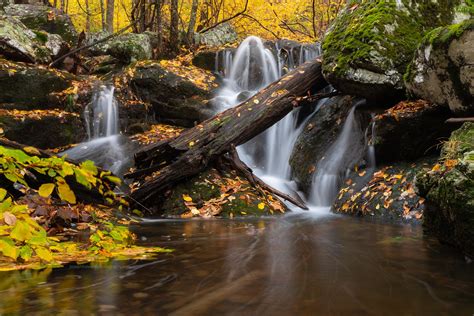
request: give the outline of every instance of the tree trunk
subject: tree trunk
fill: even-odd
[[[113,0],[107,0],[106,5],[106,28],[109,33],[113,33],[114,29],[114,9],[115,1]]]
[[[228,152],[231,148],[245,143],[276,123],[307,98],[306,96],[311,89],[319,90],[328,85],[322,75],[320,61],[315,60],[304,64],[261,91],[249,100],[233,108],[227,110],[204,122],[184,132],[175,138],[154,144],[137,153],[135,159],[137,170],[125,177],[141,180],[141,185],[131,193],[132,200],[147,206],[152,205],[165,189],[178,182],[194,175],[205,169],[209,164]],[[152,176],[151,179],[144,179],[145,176]]]
[[[90,13],[89,0],[85,0],[86,19],[86,25],[85,23],[86,33],[88,34],[90,33],[91,21]]]
[[[106,27],[105,16],[104,0],[99,0],[100,6],[101,17],[101,21],[102,31],[106,31]]]
[[[179,48],[179,13],[178,0],[171,0],[170,15],[170,34],[169,38],[170,42],[170,48],[172,52],[178,52]]]
[[[162,51],[163,33],[162,35],[163,29],[163,13],[162,15],[163,1],[165,0],[156,0],[156,24],[158,52],[161,53]]]
[[[193,0],[190,16],[190,17],[187,34],[187,41],[188,45],[190,45],[194,44],[194,34],[196,22],[198,5],[199,5],[199,1],[197,0]]]

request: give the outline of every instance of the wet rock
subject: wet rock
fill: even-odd
[[[216,27],[204,33],[197,33],[195,36],[195,43],[210,46],[220,46],[237,41],[238,37],[237,33],[231,24],[227,23],[222,23]]]
[[[27,28],[17,19],[4,15],[0,15],[0,54],[12,60],[35,63],[39,59],[37,55],[37,43],[35,43],[35,34]]]
[[[302,189],[307,192],[310,188],[313,175],[316,170],[316,163],[321,160],[331,145],[336,140],[342,129],[345,120],[353,104],[353,98],[349,96],[336,96],[323,103],[315,113],[310,117],[298,138],[295,144],[290,160],[290,164],[293,175]]]
[[[200,68],[210,71],[215,71],[216,65],[216,57],[218,53],[217,51],[213,50],[205,50],[199,52],[193,57],[192,61],[193,65],[194,65]]]
[[[415,222],[421,222],[423,218],[423,214],[425,210],[425,200],[416,194],[414,182],[416,173],[424,167],[431,166],[435,160],[435,158],[426,157],[412,163],[398,162],[391,165],[380,166],[376,170],[364,169],[351,170],[342,187],[333,205],[333,211],[337,213],[361,216],[374,216],[378,218],[392,222],[406,221]]]
[[[70,48],[69,44],[62,39],[62,37],[57,34],[52,34],[46,33],[46,41],[43,45],[48,49],[50,53],[49,53],[53,60],[55,60],[61,56],[62,56],[68,52],[69,52]]]
[[[56,9],[49,6],[36,4],[13,4],[5,7],[5,12],[9,15],[19,19],[24,25],[33,30],[42,30],[52,34],[58,34],[66,41],[74,45],[77,40],[77,33],[69,16]]]
[[[152,59],[152,48],[150,35],[145,33],[141,34],[127,33],[118,36],[105,42],[101,43],[90,48],[89,51],[93,56],[106,55],[110,55],[126,64],[137,61]],[[100,33],[88,34],[87,43],[89,44],[93,43],[110,35],[108,32],[101,32]]]
[[[214,113],[211,107],[206,100],[209,96],[209,92],[199,87],[191,81],[172,72],[161,66],[159,62],[149,61],[143,61],[135,64],[124,70],[120,80],[127,83],[131,88],[134,95],[144,102],[150,103],[153,107],[157,121],[170,122],[178,125],[187,126],[193,126],[195,122],[200,122],[214,115]]]
[[[379,163],[386,163],[403,160],[408,161],[412,161],[428,154],[436,153],[439,149],[440,140],[449,136],[455,127],[454,125],[444,123],[449,116],[449,111],[437,105],[432,105],[426,101],[422,100],[416,101],[403,101],[393,107],[374,117],[373,122],[374,126],[372,138],[372,142],[375,148],[375,154]]]
[[[50,108],[48,95],[53,93],[62,91],[70,86],[75,77],[68,73],[37,66],[33,66],[22,63],[15,63],[0,59],[0,103],[7,104],[12,104],[14,108]]]
[[[85,129],[82,121],[80,115],[73,113],[65,112],[57,110],[35,110],[31,111],[11,110],[0,110],[0,125],[6,138],[24,144],[45,149],[64,146],[82,141],[86,135]]]
[[[448,107],[452,112],[462,115],[474,115],[474,20],[469,20],[462,23],[436,29],[426,35],[411,64],[405,77],[408,91],[417,97],[423,98],[438,105]]]
[[[369,99],[386,100],[401,98],[405,95],[403,76],[424,33],[436,27],[449,24],[456,18],[456,6],[462,1],[440,1],[436,2],[430,1],[366,1],[361,3],[351,3],[339,14],[323,40],[323,72],[326,78],[337,90]]]
[[[286,211],[284,204],[278,201],[276,197],[268,193],[268,200],[261,196],[259,191],[252,187],[247,180],[238,177],[234,171],[226,172],[221,172],[211,168],[184,182],[179,184],[165,194],[164,200],[160,208],[165,216],[193,217],[194,216],[208,217],[217,216],[225,217],[244,216],[261,216],[275,214],[280,214]]]
[[[419,190],[419,194],[427,199],[427,208],[425,212],[424,226],[428,232],[436,236],[442,241],[453,245],[459,248],[467,255],[472,258],[474,257],[474,123],[466,123],[458,130],[453,132],[449,140],[444,144],[439,162],[432,168],[420,172],[417,177],[416,184]]]

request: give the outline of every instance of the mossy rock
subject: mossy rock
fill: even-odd
[[[326,78],[331,84],[344,93],[358,95],[368,99],[383,100],[403,97],[405,93],[403,82],[403,76],[424,33],[436,27],[452,23],[455,16],[455,7],[462,1],[446,0],[434,2],[429,0],[410,1],[406,0],[398,1],[393,0],[387,1],[378,0],[376,1],[352,1],[337,17],[323,40],[323,72]]]
[[[0,55],[1,55],[12,60],[35,63],[38,59],[35,40],[36,34],[24,26],[19,20],[12,17],[0,14]]]
[[[200,122],[214,115],[214,111],[211,106],[206,100],[209,98],[209,92],[199,87],[188,79],[168,70],[161,66],[159,62],[155,61],[141,61],[128,66],[122,73],[115,78],[125,86],[130,87],[134,95],[143,101],[152,105],[158,121],[189,127],[193,126],[195,122]]]
[[[425,215],[424,226],[428,232],[435,235],[442,241],[460,248],[467,256],[474,257],[474,123],[465,123],[460,129],[452,133],[450,138],[443,147],[441,157],[435,167],[423,171],[418,174],[416,184],[421,195],[427,198],[428,205]]]
[[[152,58],[152,35],[147,33],[138,34],[134,33],[127,33],[115,37],[105,42],[95,45],[89,49],[89,53],[94,56],[110,55],[125,64],[129,64],[133,62],[144,60],[148,60]],[[110,33],[104,32],[99,32],[97,33],[92,33],[87,35],[87,43],[90,44],[102,39],[110,35]]]
[[[217,216],[223,217],[246,216],[262,216],[276,214],[280,214],[286,211],[284,204],[280,203],[276,197],[266,192],[267,196],[263,198],[259,191],[250,185],[248,181],[237,176],[234,171],[225,172],[221,172],[211,168],[177,185],[168,192],[160,208],[161,212],[164,216],[181,217],[204,216],[202,217]],[[194,213],[190,210],[195,207]]]
[[[5,110],[0,110],[0,126],[3,131],[3,136],[9,139],[23,144],[45,149],[60,147],[80,142],[86,137],[86,132],[81,117],[77,114],[54,110],[40,111],[42,110],[30,111],[21,111],[15,110],[11,111]]]
[[[474,115],[474,20],[470,19],[461,23],[435,29],[427,34],[423,39],[422,43],[417,52],[405,75],[405,83],[409,92],[416,97],[424,98],[436,104],[450,109],[453,113],[464,115]]]
[[[13,4],[5,7],[5,10],[8,15],[18,18],[24,25],[33,30],[41,30],[53,34],[58,34],[66,41],[72,44],[76,44],[77,38],[77,33],[69,16],[63,13],[59,10],[45,5],[19,4]]]
[[[68,73],[36,66],[20,63],[14,63],[0,58],[0,103],[14,104],[10,107],[35,109],[42,108],[49,108],[49,102],[48,95],[55,92],[59,92],[64,90],[70,86],[75,77]]]

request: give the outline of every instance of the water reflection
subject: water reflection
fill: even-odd
[[[420,227],[384,225],[350,218],[332,216],[313,218],[301,214],[275,219],[258,219],[230,221],[222,220],[158,221],[136,229],[147,238],[146,243],[175,248],[175,253],[160,256],[157,260],[143,262],[118,262],[89,266],[72,266],[67,269],[0,273],[0,314],[119,314],[128,315],[159,314],[186,315],[238,315],[259,314],[263,315],[318,314],[433,315],[438,314],[471,315],[474,310],[474,265],[466,263],[459,254],[431,240],[423,239]]]

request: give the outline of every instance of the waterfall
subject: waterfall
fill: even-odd
[[[62,153],[61,155],[66,155],[71,158],[79,161],[90,160],[94,161],[97,165],[113,172],[118,175],[122,175],[132,163],[126,152],[129,146],[128,139],[120,134],[119,117],[118,105],[114,95],[114,89],[113,85],[101,85],[94,94],[91,103],[84,109],[84,118],[88,137],[88,141],[80,144]]]
[[[317,57],[321,53],[318,45],[295,46],[285,47],[284,43],[277,42],[269,47],[259,37],[251,36],[244,40],[233,54],[231,50],[226,50],[216,55],[216,71],[224,76],[224,82],[216,97],[213,101],[219,111],[236,105],[244,101],[291,70],[310,59]],[[298,122],[299,109],[297,109],[259,136],[238,148],[239,154],[243,161],[253,168],[256,174],[269,184],[283,191],[296,190],[296,185],[291,180],[291,172],[289,164],[289,159],[296,140],[305,124]]]
[[[86,127],[89,140],[116,135],[119,133],[119,125],[118,106],[114,96],[114,91],[115,89],[113,85],[107,86],[104,85],[100,87],[99,91],[94,94],[92,103],[86,106],[84,113],[84,118],[86,123]]]
[[[312,182],[312,191],[309,198],[309,202],[315,206],[324,207],[330,207],[338,193],[341,184],[348,169],[354,165],[359,159],[365,147],[364,134],[356,118],[355,111],[360,102],[355,104],[350,111],[344,123],[342,130],[334,143],[330,147],[323,158],[318,162]]]

